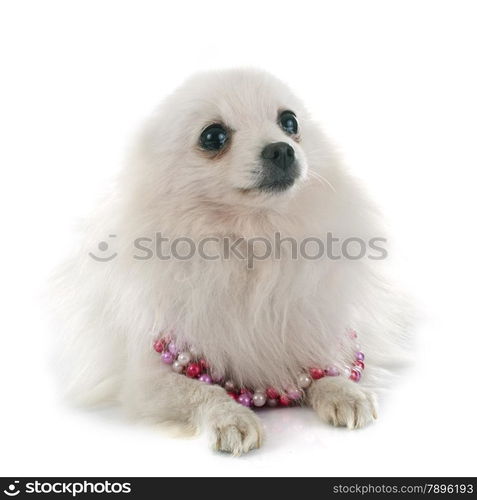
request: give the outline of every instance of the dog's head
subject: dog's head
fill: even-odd
[[[161,173],[161,183],[167,184],[169,193],[176,194],[180,193],[215,201],[257,205],[290,196],[307,177],[309,157],[316,143],[309,138],[315,128],[301,103],[282,82],[268,74],[257,70],[242,69],[200,74],[190,79],[164,102],[149,124],[148,131],[148,147],[154,153],[153,162]],[[147,181],[154,183],[154,178]]]

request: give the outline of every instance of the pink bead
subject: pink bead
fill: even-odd
[[[235,400],[237,400],[238,395],[234,392],[230,391],[226,393],[228,394],[228,395]]]
[[[365,365],[363,361],[358,360],[356,361],[355,361],[354,365],[360,367],[363,371],[365,367]]]
[[[337,376],[339,375],[339,371],[338,368],[332,365],[330,366],[328,366],[325,370],[325,374],[328,376]]]
[[[279,398],[279,402],[280,406],[289,406],[291,402],[290,398],[289,397],[285,395],[281,395]]]
[[[200,368],[198,364],[196,363],[190,363],[187,367],[186,371],[186,375],[191,378],[195,378],[200,375]]]
[[[199,360],[199,365],[201,369],[201,371],[205,371],[209,368],[208,364],[205,359],[204,360],[203,358]]]
[[[266,389],[266,391],[267,397],[271,399],[277,399],[279,396],[279,394],[277,390],[271,387],[270,387]]]
[[[245,394],[240,394],[237,399],[237,402],[243,405],[243,406],[250,407],[252,404],[252,399],[248,395],[244,393]]]
[[[158,339],[154,344],[154,348],[156,352],[161,353],[164,351],[165,343],[163,339]]]
[[[199,381],[203,382],[207,384],[211,384],[212,382],[212,378],[207,374],[203,374],[199,376]]]
[[[358,383],[361,377],[361,373],[359,370],[353,369],[349,378],[354,381]]]
[[[325,376],[325,371],[321,369],[317,368],[310,368],[309,372],[311,377],[315,380],[322,378]]]
[[[166,364],[172,364],[173,360],[174,362],[174,356],[168,351],[166,351],[162,353],[161,357],[162,361]]]

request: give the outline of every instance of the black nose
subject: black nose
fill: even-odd
[[[285,170],[289,168],[293,164],[295,160],[295,153],[293,148],[288,144],[284,142],[275,142],[267,145],[263,150],[261,154],[262,158],[270,160],[277,166]]]

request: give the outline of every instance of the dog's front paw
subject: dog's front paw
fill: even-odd
[[[230,453],[236,456],[238,456],[251,450],[260,447],[263,439],[263,429],[260,421],[253,411],[230,400],[230,403],[224,404],[214,408],[209,416],[208,423],[212,436],[212,447],[216,450]]]
[[[323,420],[337,426],[345,426],[351,429],[360,428],[368,424],[377,418],[377,409],[376,399],[374,393],[359,387],[356,383],[341,377],[327,377],[314,382],[308,391],[308,399],[309,403]]]

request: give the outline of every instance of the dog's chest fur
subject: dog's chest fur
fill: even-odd
[[[162,311],[167,311],[165,325],[173,327],[180,343],[192,346],[207,359],[217,375],[232,379],[241,385],[255,387],[271,385],[283,387],[294,382],[297,374],[308,367],[345,363],[351,351],[344,333],[349,320],[342,301],[337,305],[337,298],[347,295],[342,285],[346,280],[342,268],[327,262],[312,262],[302,259],[293,259],[282,255],[280,260],[255,261],[252,269],[247,262],[236,258],[214,261],[194,260],[182,265],[172,263],[168,272],[174,275],[170,294],[163,298]]]

